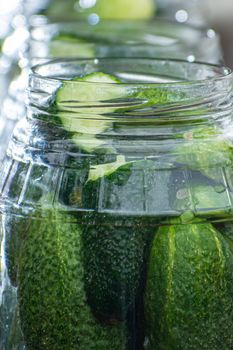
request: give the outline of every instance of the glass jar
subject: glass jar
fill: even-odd
[[[214,63],[218,63],[222,61],[222,55],[218,35],[214,32],[207,29],[198,29],[188,25],[159,20],[153,21],[102,21],[95,25],[91,25],[84,21],[68,23],[47,23],[46,19],[39,16],[36,16],[31,19],[30,40],[22,49],[21,56],[22,73],[16,78],[12,82],[9,89],[7,98],[5,99],[1,118],[2,122],[5,126],[0,133],[0,160],[4,156],[8,141],[16,121],[20,119],[24,114],[25,90],[27,86],[29,67],[43,59],[61,57],[161,57],[182,58],[190,61],[199,60]],[[209,49],[206,50],[207,45]]]
[[[176,348],[181,349],[231,349],[233,345],[233,280],[232,133],[232,73],[225,67],[175,60],[128,58],[103,58],[99,59],[57,60],[34,67],[30,76],[28,113],[16,127],[2,167],[0,179],[2,221],[1,318],[1,349],[6,350],[63,350],[100,349],[131,350]]]

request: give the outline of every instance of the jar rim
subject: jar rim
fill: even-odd
[[[81,26],[93,27],[94,28],[100,25],[105,23],[109,25],[110,24],[121,24],[125,23],[130,26],[136,24],[137,26],[144,25],[153,30],[154,28],[150,26],[158,23],[171,26],[175,28],[181,28],[183,33],[184,28],[189,29],[196,33],[199,33],[210,38],[214,36],[218,37],[218,33],[213,29],[203,25],[197,26],[191,23],[187,22],[178,22],[172,19],[160,18],[154,18],[147,20],[129,20],[103,19],[95,25],[91,25],[87,20],[81,18],[78,23],[74,20],[69,21],[67,20],[56,18],[51,20],[47,18],[42,15],[33,15],[30,19],[31,36],[33,40],[40,40],[32,35],[35,33],[33,31],[41,28],[42,30],[47,28],[50,29],[56,26],[62,26],[62,30],[65,27],[70,27],[75,26],[77,29]],[[209,30],[211,30],[211,34],[207,34]]]
[[[87,20],[81,19],[78,23],[73,21],[70,22],[57,20],[53,21],[48,20],[42,16],[36,16],[31,21],[31,36],[32,50],[30,54],[36,58],[42,57],[36,45],[43,44],[47,45],[61,34],[70,36],[83,40],[82,47],[90,47],[93,43],[99,50],[99,56],[106,57],[106,46],[112,47],[115,45],[122,49],[116,49],[117,56],[122,56],[120,50],[125,49],[140,50],[128,55],[123,54],[124,57],[134,57],[138,56],[143,57],[143,52],[148,49],[149,53],[146,57],[174,58],[191,60],[191,62],[199,60],[216,64],[220,63],[222,58],[220,47],[219,35],[211,28],[202,26],[198,27],[188,23],[180,23],[173,20],[162,18],[158,18],[149,20],[133,21],[102,20],[98,23],[94,25],[89,24]],[[207,54],[206,47],[208,43],[210,47]],[[47,52],[48,57],[53,58],[54,57]],[[35,50],[33,53],[33,45],[35,45]],[[93,58],[92,55],[87,57]]]
[[[198,79],[189,79],[187,76],[185,80],[174,80],[162,82],[160,81],[153,82],[149,81],[137,82],[120,82],[118,83],[124,86],[154,86],[158,87],[163,86],[171,87],[194,86],[209,83],[213,83],[230,79],[233,80],[233,71],[228,67],[224,65],[220,65],[198,61],[192,62],[182,59],[147,58],[137,57],[115,57],[99,58],[69,58],[49,59],[44,62],[31,67],[30,77],[38,78],[45,82],[59,83],[65,79],[67,84],[94,84],[97,86],[110,86],[116,83],[108,82],[88,82],[87,80],[83,81],[80,80],[76,82],[74,80],[70,80],[65,76],[54,76],[46,74],[42,72],[44,68],[51,68],[55,65],[60,64],[66,64],[91,63],[96,65],[100,62],[104,63],[109,61],[114,62],[125,61],[135,63],[137,60],[145,63],[147,62],[165,64],[187,65],[187,67],[193,67],[197,69],[207,69],[214,75]],[[81,75],[82,77],[88,73]],[[58,73],[57,69],[55,73]]]

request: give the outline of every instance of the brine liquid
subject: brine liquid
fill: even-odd
[[[110,347],[117,350],[140,350],[147,349],[149,338],[154,335],[148,334],[148,326],[145,320],[145,291],[148,275],[148,267],[150,263],[150,253],[160,226],[163,221],[151,223],[143,217],[125,217],[100,215],[96,216],[89,215],[87,223],[78,224],[78,214],[50,213],[43,218],[39,212],[33,219],[7,215],[3,217],[2,267],[1,276],[1,349],[8,350],[62,349],[67,343],[67,350],[84,349],[89,350],[94,342],[96,349]],[[233,224],[230,221],[214,224],[220,235],[228,236],[226,240],[233,238]],[[216,254],[214,246],[212,253]]]

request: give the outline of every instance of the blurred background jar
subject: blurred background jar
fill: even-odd
[[[2,102],[7,92],[8,85],[10,80],[13,76],[15,67],[12,66],[12,59],[7,56],[4,52],[4,43],[7,37],[14,31],[16,18],[20,12],[22,3],[21,0],[10,0],[6,2],[1,1],[0,6],[0,87],[1,85],[0,94],[0,111],[1,109]]]
[[[92,24],[96,23],[102,19],[131,20],[143,20],[152,18],[156,12],[156,5],[154,0],[129,0],[126,2],[123,0],[107,1],[109,0],[78,0],[80,1],[72,0],[67,1],[57,0],[50,0],[47,7],[41,13],[52,19],[57,18],[64,19],[68,14],[72,20],[76,19],[85,18]]]
[[[156,0],[157,8],[157,15],[163,17],[172,19],[181,23],[187,23],[187,22],[199,25],[209,26],[214,29],[220,34],[222,47],[223,47],[224,57],[226,64],[233,69],[233,44],[232,46],[233,38],[233,2],[230,0],[224,0],[220,1],[216,0],[191,0],[187,1],[181,0]]]

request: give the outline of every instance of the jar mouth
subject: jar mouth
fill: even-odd
[[[77,38],[86,38],[89,42],[96,39],[100,42],[105,42],[109,44],[120,43],[126,43],[130,45],[155,45],[161,47],[180,47],[185,44],[186,45],[191,46],[195,44],[202,38],[212,39],[217,37],[217,34],[212,30],[202,27],[203,28],[198,28],[189,24],[180,23],[169,20],[160,19],[143,21],[109,20],[102,20],[98,23],[94,25],[89,24],[88,21],[81,19],[79,23],[75,22],[57,21],[49,21],[41,16],[35,16],[31,20],[31,40],[37,42],[48,41],[61,34],[77,36]]]
[[[90,84],[98,86],[110,86],[115,83],[109,82],[104,82],[93,81],[89,82],[86,78],[84,82],[80,81],[75,82],[71,79],[79,76],[81,77],[96,72],[102,72],[108,74],[114,75],[122,81],[118,83],[125,86],[138,86],[171,87],[183,87],[192,88],[197,85],[211,83],[211,84],[227,80],[233,80],[233,75],[232,71],[229,67],[201,62],[190,62],[186,60],[154,58],[153,59],[143,58],[107,58],[69,59],[56,59],[50,60],[45,63],[39,64],[31,68],[31,78],[38,78],[44,82],[58,83],[66,80],[66,84]]]
[[[219,42],[219,38],[215,31],[209,28],[197,27],[187,24],[161,19],[135,21],[103,20],[93,26],[86,20],[80,20],[79,22],[49,21],[42,16],[35,16],[31,21],[31,26],[30,30],[31,36],[29,54],[31,58],[49,57],[52,58],[62,58],[66,57],[73,58],[114,57],[130,57],[165,58],[186,59],[191,62],[198,61],[210,62],[215,64],[221,62],[222,57]]]

